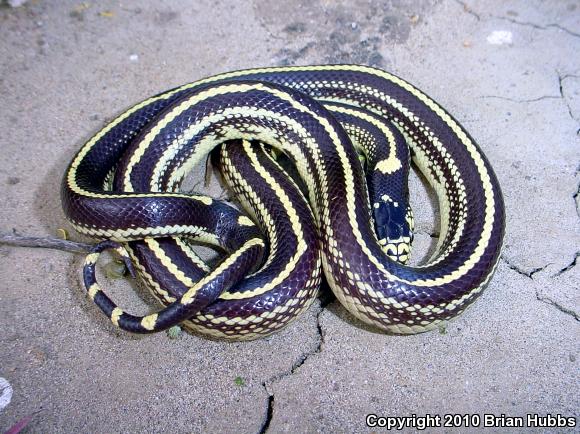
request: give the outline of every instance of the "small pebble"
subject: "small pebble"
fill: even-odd
[[[8,4],[9,6],[14,8],[23,6],[26,2],[27,4],[27,0],[8,0]]]
[[[487,42],[493,45],[501,45],[512,44],[513,36],[512,32],[508,31],[500,30],[496,30],[487,36]]]
[[[124,277],[127,272],[126,266],[122,261],[118,260],[114,260],[104,265],[104,271],[107,278],[112,279],[119,279]]]
[[[138,54],[132,54],[129,56],[129,60],[132,62],[136,62],[140,59],[139,58]]]
[[[2,411],[11,401],[13,393],[13,389],[9,382],[4,378],[0,376],[0,411]]]
[[[167,330],[167,335],[169,338],[170,339],[177,339],[181,334],[181,327],[176,325],[171,327]]]

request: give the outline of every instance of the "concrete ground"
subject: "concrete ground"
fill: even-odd
[[[31,414],[28,432],[368,432],[364,417],[371,412],[384,416],[479,413],[513,416],[537,413],[580,417],[579,351],[580,333],[580,268],[576,264],[580,248],[580,4],[574,0],[416,1],[379,0],[245,1],[207,0],[192,2],[149,0],[138,2],[36,0],[17,8],[0,6],[0,189],[4,204],[0,209],[0,232],[54,237],[58,228],[68,227],[60,207],[59,186],[66,164],[83,142],[121,109],[162,90],[218,72],[263,65],[353,62],[380,66],[415,83],[447,108],[475,137],[494,166],[504,192],[507,210],[507,235],[502,260],[486,292],[474,306],[443,330],[411,337],[385,336],[360,325],[335,301],[322,308],[318,302],[292,326],[269,338],[251,343],[223,343],[185,334],[171,341],[165,333],[142,337],[117,331],[87,299],[78,279],[82,256],[53,250],[0,246],[0,409],[0,432]],[[418,228],[415,258],[420,259],[434,244],[436,212],[423,184],[414,178],[411,186]],[[155,306],[150,297],[121,281],[108,281],[117,300],[139,312]]]

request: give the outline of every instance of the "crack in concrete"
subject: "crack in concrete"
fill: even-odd
[[[574,37],[580,38],[580,33],[577,33],[567,28],[555,23],[552,23],[544,25],[537,24],[537,23],[521,21],[513,18],[500,16],[490,15],[490,17],[496,19],[506,21],[518,25],[531,27],[535,29],[542,30],[548,30],[554,28],[562,31]]]
[[[267,404],[266,417],[260,428],[260,429],[257,434],[265,434],[269,428],[271,421],[273,417],[274,397],[274,394],[269,394]],[[267,392],[267,390],[264,381],[263,385]]]
[[[580,184],[579,182],[577,189],[577,190],[572,196],[575,203],[576,209],[577,214],[580,219]]]
[[[567,74],[563,75],[556,71],[558,78],[560,96],[564,102],[568,110],[569,115],[575,122],[580,122],[580,120],[576,119],[573,113],[572,108],[565,94],[564,85],[564,80],[571,78],[580,78],[580,77],[572,74]]]
[[[534,98],[528,99],[516,99],[502,96],[492,95],[484,95],[479,98],[484,99],[496,99],[505,100],[517,103],[529,103],[536,102],[548,99],[560,99],[561,97],[560,96],[552,95],[546,95]]]
[[[488,17],[494,19],[505,21],[507,21],[513,24],[524,26],[531,27],[538,30],[545,30],[556,29],[565,32],[571,36],[580,38],[580,33],[577,33],[559,24],[555,23],[551,23],[543,25],[531,22],[521,21],[514,18],[508,17],[489,14]],[[454,0],[457,4],[463,7],[463,11],[473,16],[477,21],[481,21],[481,14],[476,12],[466,3],[460,0]]]
[[[415,230],[414,233],[416,234],[420,234],[429,236],[431,238],[438,238],[440,237],[440,233],[435,231],[436,232],[432,232],[424,230]]]
[[[536,296],[537,300],[555,307],[558,310],[565,314],[572,316],[575,320],[580,321],[580,314],[572,309],[567,307],[563,306],[556,301],[549,297],[544,295],[540,295],[538,291],[536,291]]]
[[[478,21],[482,20],[481,19],[480,15],[475,12],[464,2],[460,0],[454,0],[458,5],[462,6],[464,12],[472,16]]]
[[[537,273],[542,271],[550,265],[551,264],[547,264],[541,267],[537,267],[527,272],[518,266],[512,263],[504,256],[500,257],[506,264],[510,269],[518,273],[519,274],[529,278],[533,280],[533,276]]]
[[[580,76],[575,75],[571,74],[566,74],[562,75],[559,71],[556,71],[558,78],[560,96],[567,108],[570,118],[574,121],[580,124],[580,119],[577,119],[574,115],[572,108],[566,95],[564,83],[566,79],[573,78],[580,78]],[[572,196],[578,217],[580,217],[580,184],[579,182],[576,191]],[[575,172],[574,176],[577,176],[580,172],[580,166],[578,166]],[[575,134],[580,135],[580,127]]]
[[[578,256],[579,258],[580,256],[580,251],[578,251],[577,253],[576,251],[574,258],[571,263],[566,266],[557,272],[554,276],[559,276],[569,271],[577,265]]]
[[[517,103],[531,103],[549,99],[561,99],[566,107],[569,117],[575,122],[580,123],[580,120],[575,117],[569,101],[566,95],[564,83],[566,79],[573,78],[580,78],[580,76],[572,74],[562,74],[556,70],[558,81],[558,87],[559,95],[545,95],[534,98],[526,99],[517,99],[495,95],[484,95],[479,98],[484,99],[497,99],[509,101]],[[577,215],[580,217],[580,183],[579,183],[576,190],[572,195]],[[578,167],[574,176],[578,175],[580,172],[580,167]],[[580,129],[578,129],[576,134],[580,136]],[[514,267],[513,269],[517,271]]]
[[[580,314],[572,309],[564,306],[548,296],[540,294],[539,290],[535,290],[536,299],[541,302],[551,305],[561,312],[571,316],[578,321],[580,321]],[[508,259],[503,256],[501,258],[509,268],[519,274],[527,277],[532,280],[534,275],[548,267],[549,263],[544,266],[535,268],[527,272],[516,265],[511,263]],[[563,273],[574,267],[576,264],[577,259],[580,255],[580,252],[577,252],[573,262],[561,270],[554,277]]]
[[[321,352],[324,341],[324,332],[321,325],[320,318],[326,307],[333,299],[328,299],[321,301],[320,306],[315,318],[316,320],[316,327],[318,338],[316,343],[311,350],[304,353],[295,361],[290,369],[271,377],[262,383],[262,387],[263,387],[268,396],[265,418],[257,434],[265,434],[269,428],[273,417],[275,401],[275,396],[274,392],[271,388],[274,384],[285,378],[294,374],[312,356]]]

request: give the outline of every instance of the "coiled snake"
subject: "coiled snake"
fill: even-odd
[[[111,122],[84,145],[70,163],[63,181],[62,201],[65,214],[80,233],[104,239],[85,260],[85,284],[91,298],[116,325],[128,331],[144,333],[162,330],[179,323],[211,336],[229,339],[250,339],[266,335],[288,324],[314,300],[320,284],[321,270],[340,303],[359,319],[389,332],[405,334],[429,330],[464,311],[479,295],[497,266],[504,233],[504,205],[497,178],[483,153],[461,126],[433,100],[409,83],[387,72],[365,66],[335,65],[300,67],[276,67],[225,73],[176,88],[138,103]],[[413,161],[436,191],[442,216],[440,237],[435,253],[425,266],[406,266],[413,221],[406,202],[407,142]],[[114,304],[95,281],[95,263],[101,250],[114,247],[167,307],[144,317],[129,315]],[[206,196],[180,193],[179,185],[192,166],[205,160],[212,149],[227,142],[214,158],[253,220],[226,204]],[[229,253],[214,270],[208,269],[191,248],[191,242],[209,243]],[[289,176],[279,161],[285,157],[295,165],[299,179]],[[366,176],[353,142],[366,157]]]

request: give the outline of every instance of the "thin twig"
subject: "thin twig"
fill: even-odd
[[[55,249],[75,253],[87,253],[93,246],[89,244],[48,237],[36,237],[24,236],[13,234],[0,234],[0,244],[4,244],[21,247],[46,248]]]

